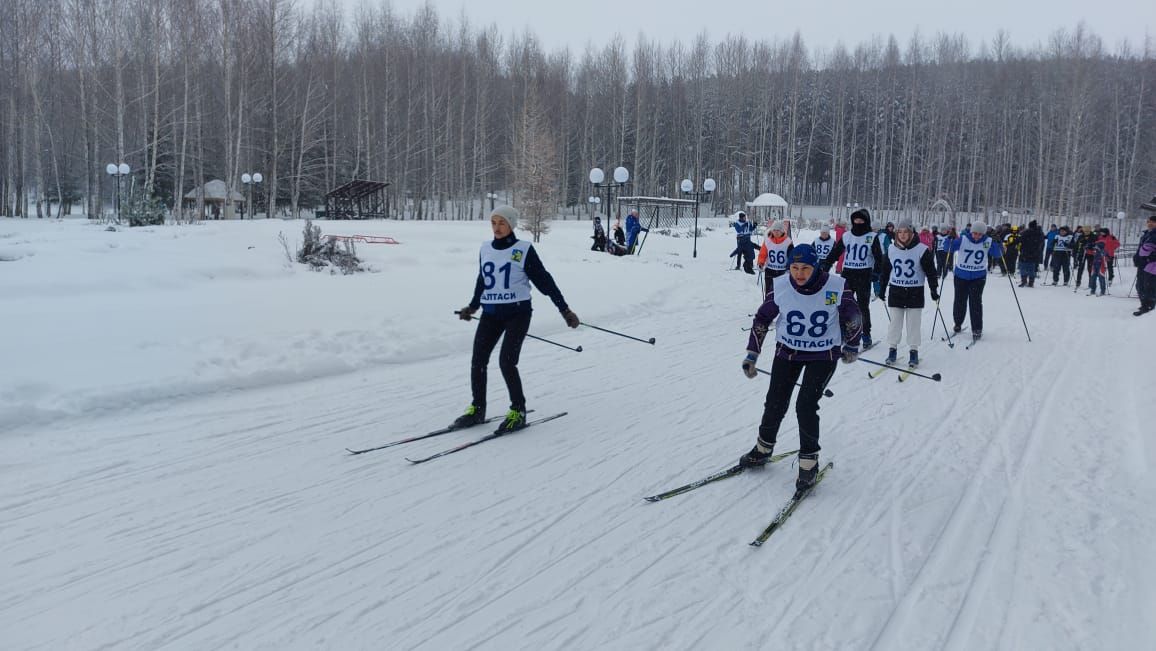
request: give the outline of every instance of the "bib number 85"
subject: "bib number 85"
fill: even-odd
[[[804,313],[798,310],[787,313],[787,334],[797,337],[805,333],[814,338],[820,338],[825,335],[829,327],[830,314],[826,311],[813,312],[809,319],[810,328],[807,327],[808,321]]]

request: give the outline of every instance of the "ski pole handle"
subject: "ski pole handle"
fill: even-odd
[[[582,346],[572,347],[535,335],[527,333],[526,336],[533,339],[547,343],[579,353],[583,351]],[[476,317],[471,315],[469,320],[480,320],[480,317]],[[454,314],[460,316],[461,312],[460,310],[455,310]]]

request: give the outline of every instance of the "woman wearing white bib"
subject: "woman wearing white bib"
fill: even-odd
[[[764,466],[773,453],[780,424],[788,409],[797,381],[802,383],[795,404],[799,428],[799,472],[796,487],[801,492],[812,486],[818,472],[819,440],[818,402],[840,359],[847,363],[856,361],[861,333],[861,315],[855,298],[846,288],[846,280],[819,269],[819,259],[810,245],[803,244],[793,248],[788,274],[774,280],[764,302],[755,315],[742,368],[748,378],[754,379],[759,371],[756,366],[766,336],[775,322],[775,344],[770,381],[755,447],[740,458],[739,465],[749,469]]]
[[[888,286],[879,292],[879,299],[886,299],[891,319],[888,334],[889,353],[886,362],[893,365],[897,358],[897,350],[906,324],[909,352],[909,366],[914,367],[919,364],[918,351],[922,336],[921,331],[922,311],[925,305],[924,286],[929,284],[932,301],[939,301],[938,280],[935,254],[917,238],[909,220],[900,220],[893,240],[885,255],[886,267],[891,270]],[[889,289],[890,297],[885,296]]]

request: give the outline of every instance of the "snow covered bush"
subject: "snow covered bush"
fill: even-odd
[[[309,265],[312,270],[317,271],[330,267],[330,274],[339,271],[345,275],[365,270],[356,255],[356,250],[353,241],[348,239],[343,240],[340,247],[336,238],[322,238],[320,227],[313,225],[312,220],[306,220],[302,247],[297,251],[297,262]]]

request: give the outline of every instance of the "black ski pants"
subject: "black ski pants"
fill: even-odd
[[[1071,275],[1070,262],[1070,254],[1066,251],[1056,251],[1051,254],[1051,266],[1053,278],[1053,284],[1057,284],[1062,269],[1065,285],[1069,283]]]
[[[953,317],[954,324],[962,326],[966,314],[970,311],[970,325],[973,333],[981,333],[983,328],[983,318],[982,295],[986,282],[986,277],[970,280],[964,280],[955,275],[954,280],[954,290]]]
[[[864,335],[870,336],[872,331],[870,308],[872,285],[872,269],[849,269],[845,267],[841,275],[846,281],[847,288],[853,291],[862,315],[862,331]]]
[[[836,368],[838,361],[792,361],[776,356],[771,367],[771,377],[759,430],[759,442],[769,448],[775,445],[781,422],[787,411],[796,384],[802,374],[802,382],[796,402],[800,442],[799,449],[801,454],[811,454],[820,452],[818,403]]]
[[[1156,274],[1148,273],[1141,268],[1137,270],[1136,284],[1142,307],[1156,307]]]
[[[505,316],[499,316],[484,314],[480,317],[474,340],[471,368],[472,405],[483,409],[486,404],[487,368],[491,354],[500,338],[504,337],[499,355],[499,365],[508,389],[512,409],[525,410],[525,398],[517,366],[522,346],[529,328],[532,312],[528,310]]]
[[[764,300],[773,287],[773,283],[775,279],[787,273],[787,270],[774,270],[768,267],[764,268],[764,285],[763,290]]]

